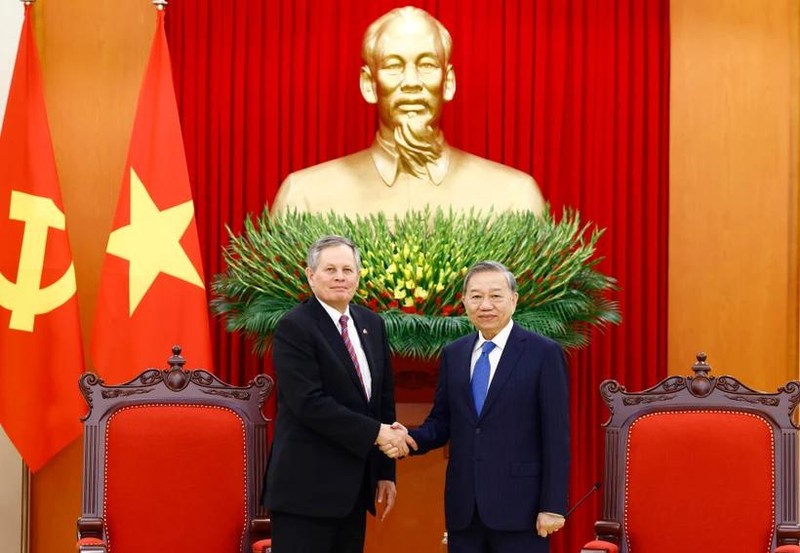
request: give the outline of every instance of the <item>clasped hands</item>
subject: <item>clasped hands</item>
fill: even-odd
[[[390,425],[382,423],[375,443],[386,456],[393,459],[405,457],[409,454],[409,448],[417,450],[418,446],[414,439],[408,433],[407,428],[397,421]]]

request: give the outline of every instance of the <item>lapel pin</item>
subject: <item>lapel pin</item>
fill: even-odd
[[[362,330],[362,334],[365,335],[369,334],[368,333],[367,329],[366,328]]]

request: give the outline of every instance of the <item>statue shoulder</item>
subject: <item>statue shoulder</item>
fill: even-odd
[[[336,158],[290,173],[287,177],[284,182],[290,181],[295,185],[306,185],[318,183],[322,181],[326,181],[330,183],[329,179],[334,178],[340,179],[350,177],[362,171],[364,167],[370,168],[373,166],[370,155],[370,149],[365,149],[342,157]]]
[[[527,209],[539,214],[543,213],[545,208],[545,202],[542,194],[535,180],[531,175],[512,167],[460,150],[453,148],[449,178],[452,178],[454,183],[463,183],[468,193],[480,203],[491,205],[498,211],[508,210]],[[480,193],[488,194],[486,199],[481,199]],[[486,183],[492,183],[489,188]]]
[[[499,163],[456,148],[451,148],[453,169],[474,172],[488,178],[497,177],[503,182],[516,182],[521,185],[523,184],[527,186],[535,182],[534,178],[529,174],[510,166]]]
[[[330,207],[327,203],[326,196],[333,195],[340,198],[350,193],[349,188],[355,187],[369,175],[376,174],[370,155],[370,150],[366,149],[341,157],[337,158],[290,173],[282,182],[271,208],[272,214],[288,210],[327,212]]]

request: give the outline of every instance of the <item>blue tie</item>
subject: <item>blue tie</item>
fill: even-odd
[[[490,369],[489,354],[493,349],[497,345],[490,341],[485,341],[482,347],[482,351],[474,367],[471,384],[476,413],[480,415],[483,406],[487,395],[489,383]]]

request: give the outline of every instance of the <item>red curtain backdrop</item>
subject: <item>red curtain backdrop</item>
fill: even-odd
[[[443,126],[449,143],[532,174],[556,214],[565,206],[579,209],[583,218],[607,229],[600,242],[601,270],[618,278],[621,289],[618,297],[625,322],[603,332],[593,331],[590,347],[570,355],[573,428],[572,502],[602,476],[603,437],[601,427],[608,414],[597,390],[602,379],[615,378],[634,391],[654,384],[666,375],[668,172],[669,6],[667,0],[434,0],[412,2],[436,16],[453,34],[457,93],[446,109]],[[288,172],[367,147],[376,130],[375,112],[361,98],[358,87],[361,36],[370,22],[390,9],[409,2],[386,0],[340,0],[204,1],[171,0],[167,15],[167,27],[206,276],[223,271],[220,249],[227,243],[226,225],[238,233],[247,214],[259,214]],[[251,355],[250,345],[226,334],[220,320],[214,325],[215,366],[220,377],[240,384],[270,366]],[[559,533],[552,551],[577,551],[592,535],[592,523],[599,514],[600,494],[596,494],[573,514],[564,533]]]

